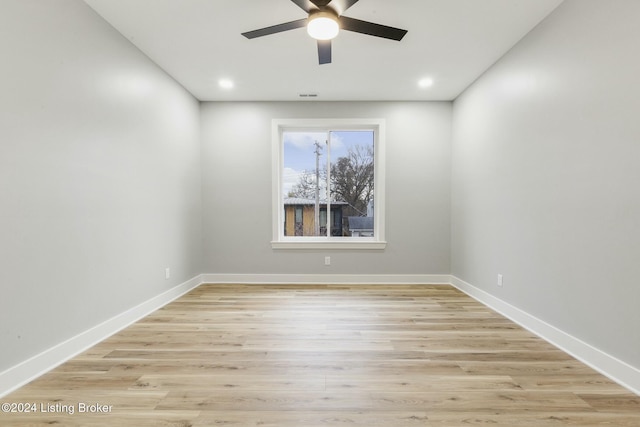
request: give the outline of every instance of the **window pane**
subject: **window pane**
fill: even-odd
[[[373,205],[374,185],[374,145],[375,135],[373,130],[325,131],[327,132],[287,130],[283,132],[283,150],[282,193],[284,204],[284,236],[313,236],[374,237]]]
[[[285,218],[287,218],[289,212],[295,210],[296,214],[296,223],[295,236],[317,236],[326,235],[327,177],[327,165],[328,151],[327,144],[328,134],[323,132],[285,131],[283,135],[283,194]],[[321,211],[324,207],[324,222],[321,217]],[[291,235],[287,229],[285,224],[285,235]],[[300,212],[300,221],[298,221],[298,212]]]
[[[330,131],[330,187],[332,214],[334,213],[333,207],[337,208],[332,231],[332,235],[337,235],[359,237],[374,237],[373,206],[374,184],[374,131]]]

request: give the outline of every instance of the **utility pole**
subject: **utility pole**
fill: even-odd
[[[314,217],[315,231],[315,236],[320,236],[320,225],[319,221],[320,205],[319,199],[320,191],[320,177],[319,160],[321,153],[322,146],[316,140],[315,143],[316,151],[315,149],[316,159],[316,178],[315,201],[315,213]]]

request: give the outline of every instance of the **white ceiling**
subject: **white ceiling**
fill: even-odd
[[[409,32],[400,42],[344,31],[333,41],[333,63],[319,66],[316,45],[303,28],[250,40],[240,35],[244,32],[306,17],[306,13],[289,0],[84,0],[101,16],[200,100],[300,100],[300,93],[316,93],[318,100],[452,100],[494,63],[563,1],[555,0],[361,0],[346,12],[345,16],[405,29]],[[232,79],[235,85],[232,90],[224,90],[217,85],[220,78]],[[433,87],[420,89],[417,82],[423,78],[433,78]]]

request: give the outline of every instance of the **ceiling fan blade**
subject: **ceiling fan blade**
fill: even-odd
[[[318,7],[315,3],[310,0],[290,0],[306,12],[311,14],[311,11],[317,10],[319,8]]]
[[[360,20],[343,16],[339,18],[341,29],[379,37],[399,41],[403,38],[407,31],[402,29],[387,26],[370,22]]]
[[[298,20],[263,28],[243,33],[241,34],[249,39],[260,37],[277,33],[299,28],[303,27],[307,25],[307,18]]]
[[[318,48],[318,52],[319,64],[325,64],[333,62],[331,58],[332,56],[332,47],[331,40],[318,40],[317,42]]]
[[[348,9],[360,0],[332,0],[330,3],[331,7],[339,14],[337,15],[341,15]]]
[[[335,11],[339,16],[352,6],[360,0],[291,0],[296,4],[308,13],[317,10],[324,10],[327,6]]]

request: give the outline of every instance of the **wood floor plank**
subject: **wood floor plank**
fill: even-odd
[[[304,393],[280,390],[267,392],[240,390],[206,391],[192,390],[188,392],[170,392],[156,408],[163,410],[186,410],[233,411],[295,411],[299,410],[322,411],[365,411],[369,412],[384,411],[425,411],[434,410],[476,413],[514,410],[527,412],[538,411],[573,412],[577,411],[596,412],[591,406],[573,393],[557,392],[529,392],[508,390],[492,391],[468,391],[461,395],[459,391],[447,392],[402,392],[371,390],[363,391],[357,390],[316,392],[312,391]]]
[[[366,413],[361,411],[304,411],[253,411],[249,413],[242,411],[226,411],[222,413],[215,411],[202,411],[201,415],[195,420],[193,427],[202,427],[216,425],[225,425],[249,427],[270,427],[293,426],[316,427],[341,426],[358,427],[432,427],[428,420],[426,412],[420,411],[404,411]]]
[[[0,412],[1,426],[201,426],[220,425],[249,427],[380,426],[389,427],[520,426],[524,427],[599,426],[640,427],[640,398],[448,285],[351,286],[347,285],[264,285],[221,284],[203,285],[2,399],[2,403],[35,405],[36,411]],[[83,406],[110,407],[108,412],[79,411]]]
[[[188,389],[193,390],[207,390],[215,393],[227,390],[270,391],[323,391],[327,388],[325,376],[312,373],[305,375],[300,373],[271,375],[267,374],[259,375],[254,374],[248,375],[240,375],[229,373],[221,375],[210,375],[206,374],[192,375],[176,375],[172,373],[161,375],[142,375],[129,389],[162,390]]]

